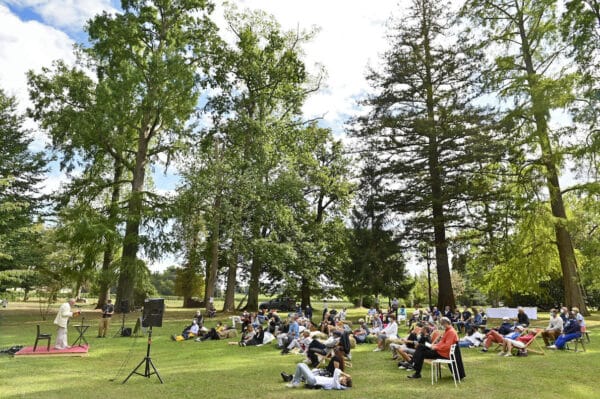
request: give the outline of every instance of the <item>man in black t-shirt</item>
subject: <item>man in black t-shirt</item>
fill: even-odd
[[[114,312],[114,306],[112,303],[111,299],[108,299],[106,304],[102,308],[102,317],[100,320],[98,335],[98,338],[105,338],[107,332],[109,328],[111,318]]]

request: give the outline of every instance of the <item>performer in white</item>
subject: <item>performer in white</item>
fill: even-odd
[[[71,298],[68,302],[62,304],[59,308],[58,312],[54,321],[54,324],[58,326],[57,333],[55,348],[59,350],[71,348],[67,342],[67,328],[68,320],[75,315],[80,314],[80,311],[72,312],[71,308],[75,303],[75,299]]]

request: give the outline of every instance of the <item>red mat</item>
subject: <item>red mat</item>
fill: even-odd
[[[60,350],[56,349],[52,346],[50,347],[50,351],[47,351],[47,347],[45,345],[39,346],[39,344],[35,352],[33,350],[33,346],[29,346],[22,348],[19,352],[15,353],[15,356],[77,356],[84,356],[88,354],[89,345],[78,346],[74,346],[68,349],[64,349]]]

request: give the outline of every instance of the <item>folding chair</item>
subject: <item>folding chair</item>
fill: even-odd
[[[452,372],[454,383],[457,388],[457,379],[459,383],[461,382],[459,376],[458,365],[455,354],[456,346],[458,344],[452,344],[450,351],[450,355],[449,359],[433,359],[431,363],[431,370],[432,386],[434,383],[434,377],[436,383],[439,377],[441,379],[441,365],[446,364],[450,366]]]
[[[523,348],[518,348],[513,346],[513,349],[521,350],[525,349],[528,352],[537,353],[535,354],[545,355],[545,352],[542,346],[537,342],[537,338],[542,334],[543,330],[544,329],[536,329],[536,333],[534,337],[528,342],[526,344]],[[535,345],[535,349],[533,348]]]

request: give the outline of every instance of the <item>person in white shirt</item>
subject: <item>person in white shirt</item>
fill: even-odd
[[[298,363],[295,372],[287,386],[292,388],[299,387],[303,378],[307,386],[318,387],[328,390],[334,389],[341,390],[352,387],[352,379],[350,375],[343,372],[338,368],[335,369],[332,377],[317,375],[304,363]],[[288,375],[282,373],[284,380],[287,380]]]
[[[398,338],[397,334],[398,332],[398,326],[395,318],[392,314],[388,317],[390,321],[387,326],[380,331],[377,336],[378,340],[377,343],[377,348],[374,349],[374,351],[380,351],[384,349],[386,339]]]
[[[550,317],[548,326],[541,334],[545,344],[545,346],[549,346],[551,341],[555,341],[558,336],[562,333],[564,323],[562,318],[558,315],[558,311],[555,309],[551,309],[550,313]]]
[[[79,315],[81,311],[71,312],[71,306],[74,306],[76,302],[74,298],[70,298],[68,302],[64,303],[60,306],[57,314],[53,323],[58,326],[57,332],[57,336],[55,345],[55,349],[61,350],[64,349],[69,349],[70,347],[67,342],[67,327],[69,319],[75,315]]]

